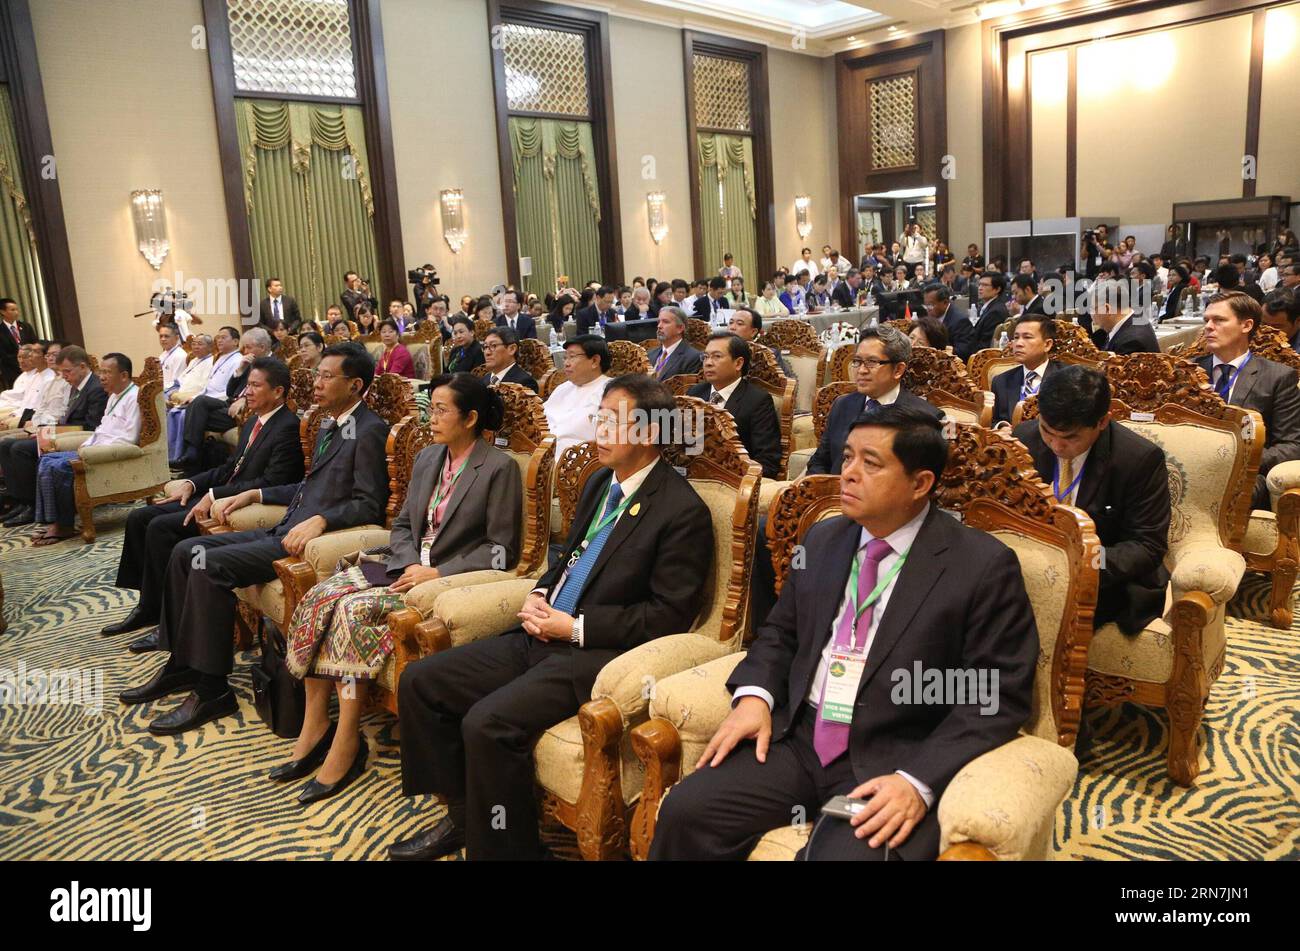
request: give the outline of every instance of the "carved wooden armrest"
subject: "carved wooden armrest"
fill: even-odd
[[[311,564],[300,558],[288,557],[276,560],[273,564],[277,577],[282,582],[285,605],[285,615],[282,621],[282,626],[286,626],[297,606],[306,594],[318,581],[317,574]]]
[[[632,857],[638,860],[646,859],[654,835],[659,805],[668,789],[678,781],[681,775],[681,738],[675,726],[665,718],[656,717],[633,728],[630,733],[630,741],[634,752],[645,766],[641,798],[633,814],[630,833],[630,845]]]

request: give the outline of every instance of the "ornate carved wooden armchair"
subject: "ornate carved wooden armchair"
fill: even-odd
[[[92,512],[97,505],[151,498],[166,484],[170,476],[166,442],[161,421],[166,418],[166,406],[162,391],[162,370],[156,357],[148,357],[141,375],[135,378],[140,416],[140,433],[136,445],[80,446],[93,434],[89,432],[67,433],[55,437],[58,449],[76,449],[79,456],[71,461],[74,478],[74,497],[82,525],[80,534],[86,543],[93,542],[96,536]]]
[[[693,317],[688,317],[685,333],[686,342],[692,347],[702,351],[706,348],[709,337],[714,330],[708,321]]]
[[[1167,762],[1170,778],[1184,787],[1193,784],[1200,769],[1198,748],[1204,704],[1225,662],[1225,606],[1237,589],[1246,567],[1241,551],[1264,438],[1264,425],[1256,412],[1225,404],[1211,389],[1201,368],[1169,355],[1143,353],[1103,363],[1112,388],[1111,425],[1124,425],[1160,446],[1165,453],[1169,472],[1171,503],[1169,547],[1164,563],[1172,574],[1164,614],[1135,635],[1124,635],[1113,622],[1098,629],[1089,649],[1086,702],[1090,707],[1127,702],[1167,709],[1170,722]],[[1033,397],[1024,404],[1026,418],[1037,418],[1037,400]]]
[[[1097,563],[1100,547],[1090,519],[1079,510],[1057,504],[1037,474],[1027,450],[1007,434],[958,423],[952,442],[950,461],[936,495],[936,505],[960,513],[967,524],[994,534],[1017,553],[1039,633],[1040,647],[1030,716],[1019,737],[967,764],[951,782],[938,803],[942,858],[1050,859],[1055,811],[1073,786],[1078,766],[1072,751],[1081,712],[1086,657],[1097,590]],[[635,858],[646,857],[663,795],[693,765],[730,709],[731,697],[724,685],[741,656],[731,655],[659,682],[650,705],[651,720],[632,731],[632,747],[647,769],[644,790],[633,819],[632,850]],[[780,587],[789,573],[794,548],[817,521],[840,514],[838,476],[810,476],[788,485],[775,501],[766,529]],[[760,841],[750,859],[790,859],[803,847],[810,827],[787,826],[773,830]]]
[[[989,426],[992,415],[992,395],[986,400],[984,393],[967,374],[960,359],[944,351],[927,347],[913,346],[912,355],[902,381],[902,386],[944,411],[947,418],[959,422]]]
[[[1244,552],[1248,569],[1269,574],[1271,578],[1270,621],[1275,628],[1290,629],[1293,617],[1293,591],[1300,562],[1300,461],[1290,461],[1274,466],[1266,476],[1271,502],[1271,510],[1252,510],[1246,529]],[[1300,353],[1291,348],[1285,334],[1270,325],[1260,325],[1250,341],[1250,350],[1261,357],[1300,370]],[[1171,353],[1193,361],[1208,354],[1203,332],[1194,342],[1173,349]]]
[[[783,355],[798,381],[795,411],[798,415],[811,413],[815,395],[824,381],[826,355],[811,324],[801,319],[785,318],[768,322],[757,340]],[[796,438],[805,425],[796,420]]]
[[[474,331],[475,339],[481,344],[485,338],[495,325],[494,321],[490,318],[482,317],[484,318],[474,318]]]
[[[1056,340],[1053,350],[1053,358],[1065,363],[1085,363],[1089,365],[1097,365],[1109,356],[1108,352],[1098,349],[1082,327],[1070,320],[1057,317],[1054,321],[1056,328]],[[990,392],[992,379],[1000,373],[1016,368],[1017,364],[1009,342],[1006,347],[984,349],[972,354],[967,362],[969,375],[982,390]]]
[[[554,362],[548,347],[538,339],[532,338],[519,340],[517,356],[517,363],[536,380],[540,382],[545,375],[555,369]]]
[[[524,578],[527,585],[541,575],[546,560],[551,518],[551,485],[554,467],[555,439],[548,432],[540,398],[522,385],[505,383],[497,385],[506,410],[501,431],[484,434],[519,465],[524,490],[520,518],[522,528],[520,552],[517,562],[495,569],[467,572],[423,583],[411,589],[404,598],[405,607],[389,614],[388,623],[395,649],[391,661],[380,674],[379,683],[386,692],[380,697],[385,706],[396,712],[396,688],[405,667],[418,659],[460,643],[460,629],[463,624],[475,624],[478,619],[460,612],[448,593],[472,587],[492,588]],[[433,442],[427,427],[413,427],[409,421],[396,429],[390,440],[390,458],[401,443],[411,443],[400,455],[409,462],[394,472],[394,478],[410,479],[410,464],[421,449]]]
[[[436,321],[426,320],[413,330],[409,331],[401,336],[401,341],[411,354],[417,378],[426,382],[441,372],[442,362],[442,339],[440,329]]]
[[[615,378],[626,374],[639,373],[646,374],[650,373],[650,365],[646,349],[628,341],[613,340],[606,343],[611,356],[611,368],[608,375]]]

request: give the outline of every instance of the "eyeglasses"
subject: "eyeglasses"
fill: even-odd
[[[485,343],[480,346],[486,352],[491,352],[505,347],[505,345],[500,343]]]
[[[432,417],[436,419],[442,419],[448,416],[456,416],[458,414],[455,408],[439,404],[430,408],[430,412]]]
[[[317,370],[317,378],[327,383],[335,379],[356,379],[346,374],[333,374],[327,371]]]
[[[872,358],[859,358],[855,357],[850,360],[850,365],[854,370],[864,368],[872,372],[878,369],[882,366],[896,363],[899,361],[891,360],[879,360]]]
[[[589,422],[598,430],[603,429],[608,430],[613,428],[617,425],[618,419],[616,415],[612,413],[593,413],[588,416]]]

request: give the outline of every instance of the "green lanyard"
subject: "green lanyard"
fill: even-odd
[[[135,388],[135,384],[133,383],[127,387],[109,407],[105,414],[106,417],[112,414],[113,411],[131,390]]]
[[[853,562],[850,577],[850,588],[855,614],[850,649],[856,650],[857,624],[866,610],[875,604],[900,571],[910,552],[910,547],[901,554],[885,576],[861,603],[857,602],[858,583],[863,553],[859,551]]]
[[[586,533],[583,547],[585,548],[598,533],[610,524],[616,521],[621,514],[628,508],[631,502],[631,497],[627,497],[611,514],[592,523]],[[614,483],[612,479],[603,499],[600,511],[604,511],[608,504],[609,497]]]
[[[430,525],[432,525],[433,515],[443,498],[443,485],[445,480],[440,479],[436,490],[429,507],[429,519]],[[467,465],[469,460],[469,453],[465,459],[456,470],[447,486],[448,491],[454,490],[454,486]],[[447,461],[447,466],[450,467],[450,454],[448,454]]]

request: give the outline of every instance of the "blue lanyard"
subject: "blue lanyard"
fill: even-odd
[[[1069,498],[1079,484],[1084,471],[1084,467],[1080,466],[1079,471],[1075,476],[1073,480],[1063,494],[1059,488],[1059,479],[1060,461],[1058,457],[1056,464],[1056,468],[1053,483],[1053,491],[1055,496],[1058,501],[1062,501]]]
[[[1223,398],[1226,401],[1234,383],[1241,370],[1249,363],[1254,353],[1249,351],[1240,366],[1234,368],[1232,372],[1227,379],[1226,385],[1216,386],[1216,391],[1221,391]],[[1219,364],[1222,366],[1232,364]]]

